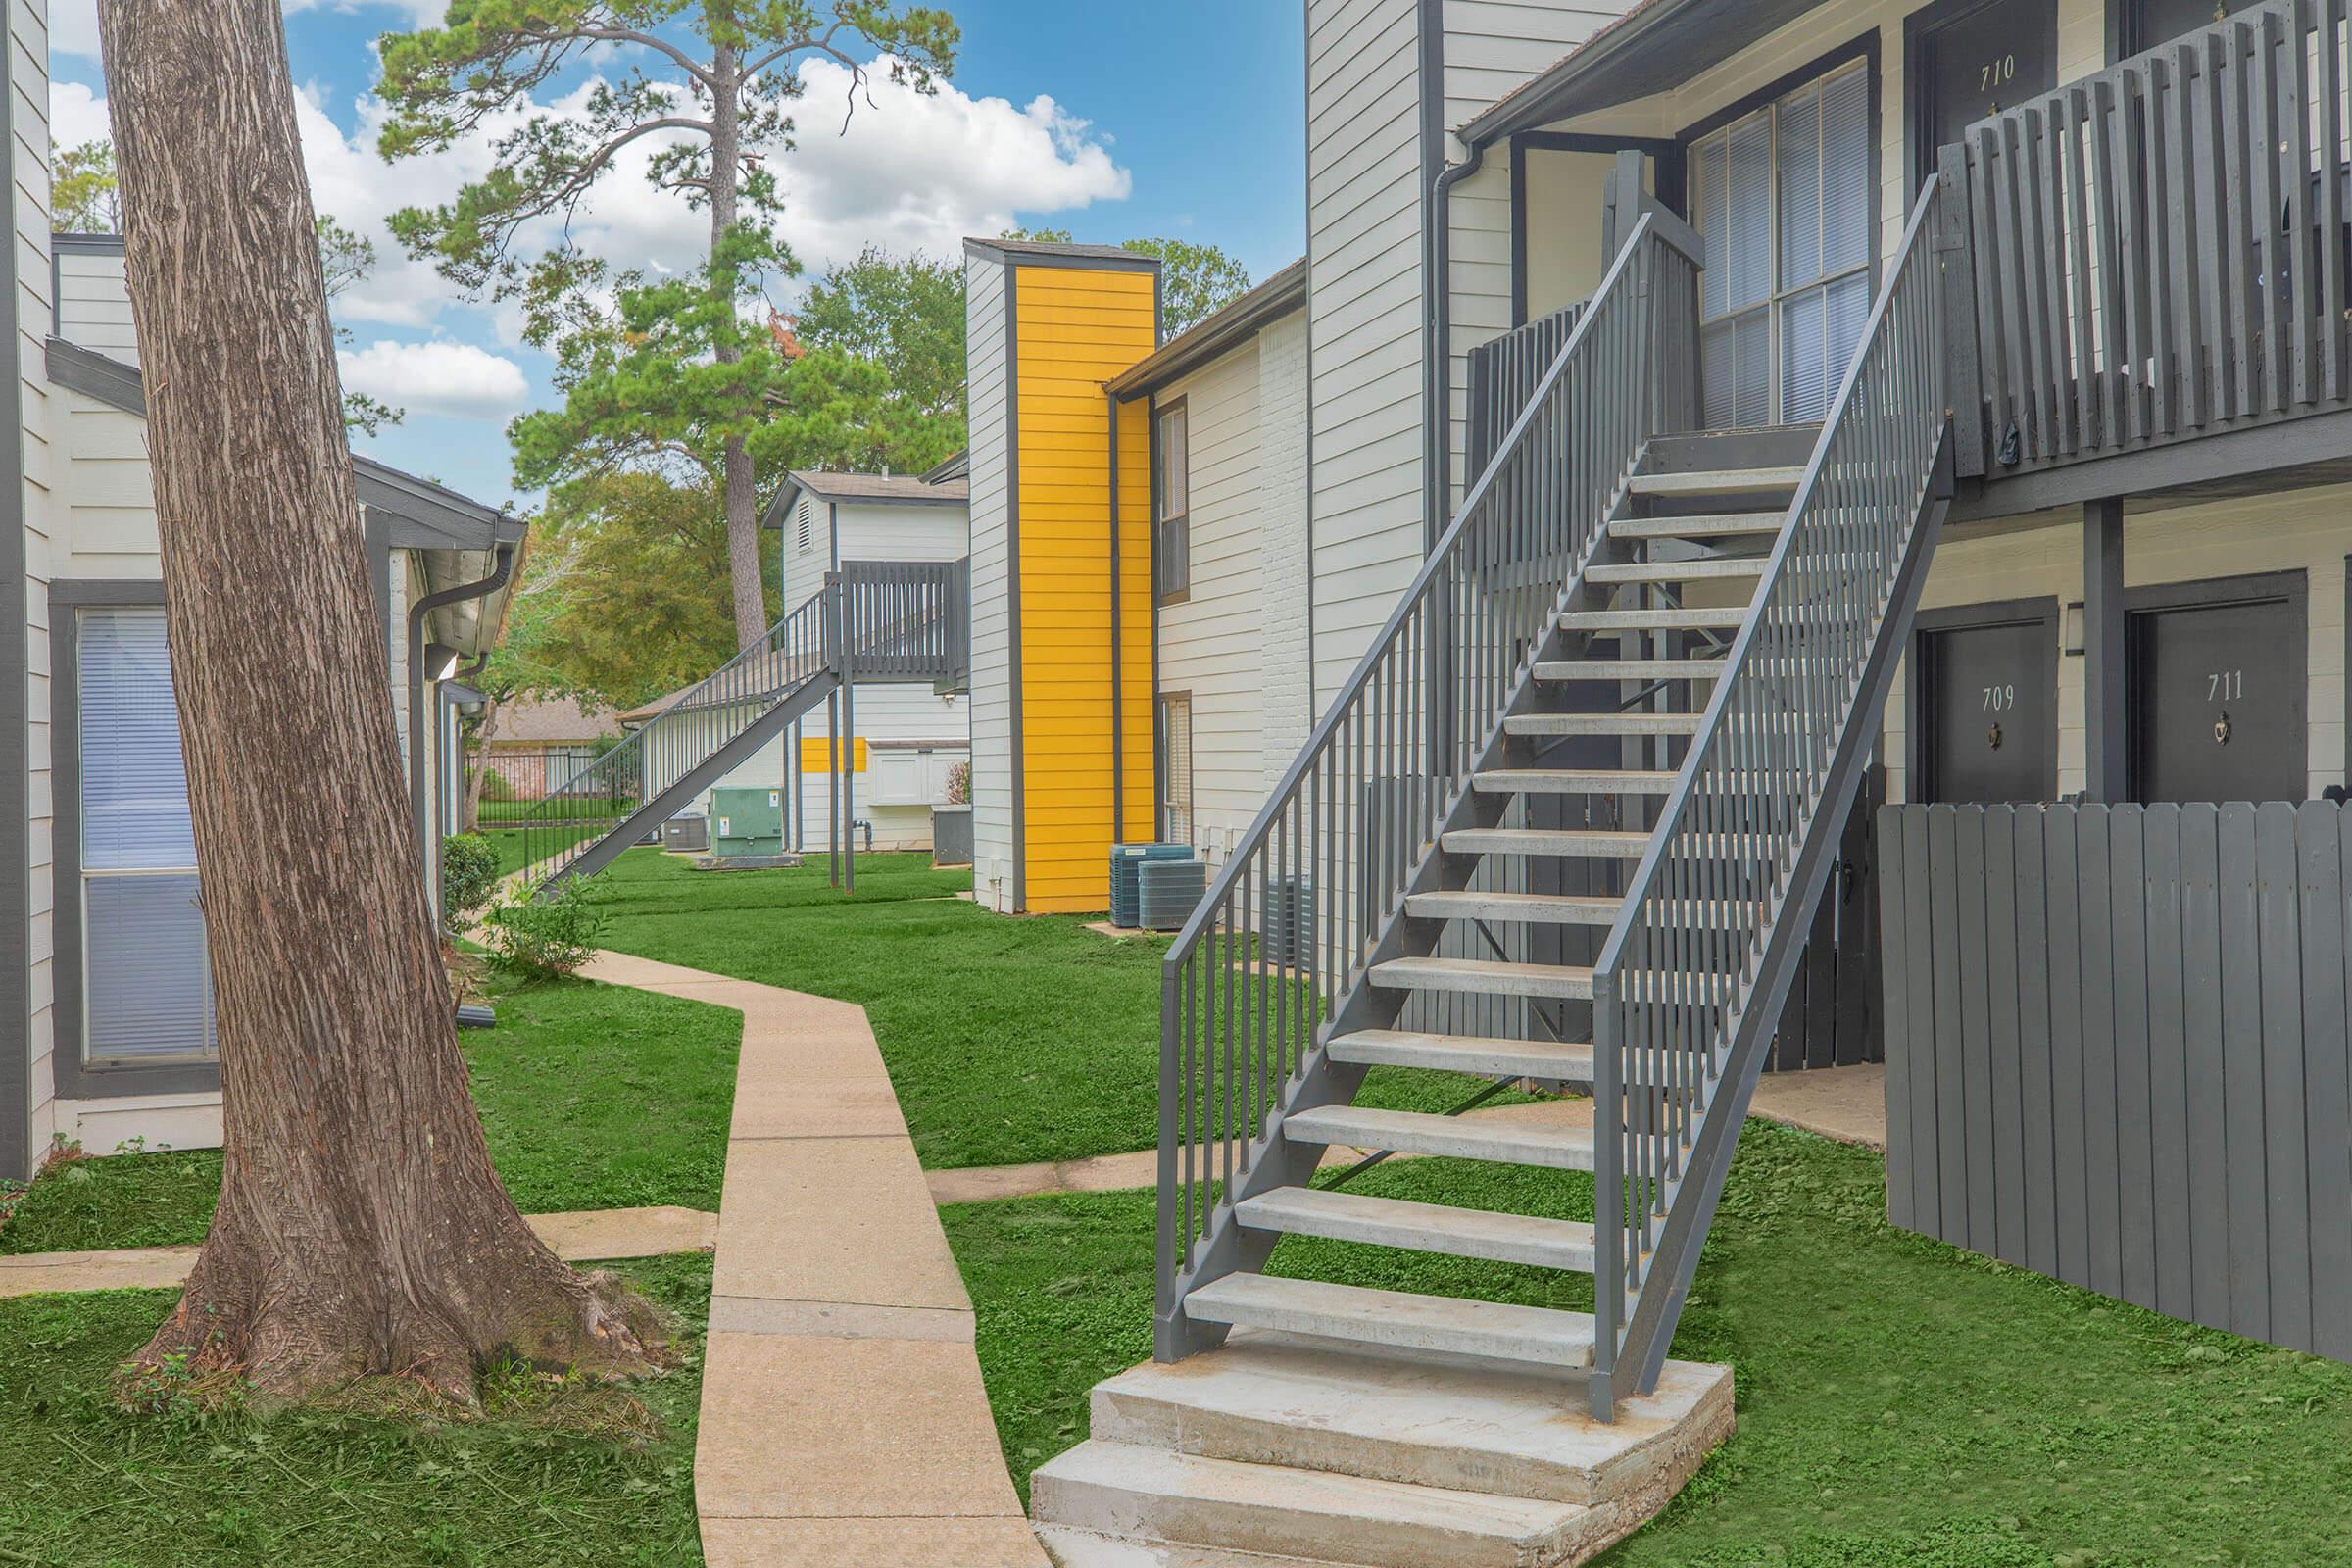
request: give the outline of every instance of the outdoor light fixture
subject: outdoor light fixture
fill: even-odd
[[[478,689],[465,682],[451,678],[444,678],[441,688],[443,699],[458,708],[460,711],[469,714],[480,712],[487,701],[486,695]]]
[[[2084,657],[2086,652],[2085,606],[2082,601],[2071,601],[2064,604],[2061,636],[2062,653],[2068,657]]]

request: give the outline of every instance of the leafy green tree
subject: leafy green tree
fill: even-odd
[[[1244,265],[1214,244],[1169,238],[1141,238],[1124,242],[1124,250],[1157,257],[1162,262],[1161,306],[1163,335],[1171,337],[1191,327],[1249,290],[1252,282]]]
[[[754,310],[766,279],[794,273],[796,262],[767,229],[781,203],[777,178],[762,160],[791,149],[804,62],[828,57],[851,72],[853,106],[869,74],[852,46],[881,53],[889,78],[927,92],[950,68],[958,31],[944,10],[885,0],[456,0],[445,26],[382,39],[379,96],[391,110],[378,145],[388,160],[443,149],[589,69],[598,72],[576,116],[539,108],[494,143],[495,165],[442,207],[396,214],[393,232],[461,287],[522,304],[531,342],[555,352],[565,408],[517,433],[517,478],[527,485],[587,478],[628,464],[672,465],[681,457],[717,474],[727,527],[727,565],[738,644],[747,646],[764,631],[752,440],[790,357]],[[631,144],[657,137],[646,177],[710,215],[710,244],[703,266],[671,278],[618,277],[564,237],[537,257],[525,253],[537,220],[568,219]]]
[[[329,303],[371,274],[378,259],[374,243],[326,214],[317,218],[317,231],[326,298]],[[405,412],[363,393],[343,390],[345,426],[374,437],[386,425],[398,425],[405,417]],[[338,347],[351,343],[351,330],[337,323],[333,329]]]
[[[119,233],[122,222],[114,149],[111,141],[101,137],[56,155],[50,187],[54,232]]]
[[[467,721],[469,741],[478,759],[468,780],[463,822],[469,832],[477,825],[489,749],[515,704],[550,697],[583,697],[593,705],[594,694],[580,692],[563,662],[565,646],[559,631],[576,575],[576,541],[536,522],[517,583],[512,592],[500,640],[469,682],[486,697],[482,711]]]
[[[1171,238],[1150,237],[1125,240],[1120,248],[1161,260],[1161,328],[1163,340],[1179,334],[1248,291],[1252,282],[1244,265],[1216,245]],[[1070,243],[1072,236],[1068,230],[1020,228],[1009,231],[1003,237],[1048,243]]]
[[[726,598],[714,589],[725,579],[729,555],[728,527],[717,487],[696,476],[677,483],[660,474],[633,470],[594,476],[565,487],[534,524],[533,553],[544,561],[562,560],[563,578],[542,631],[529,639],[519,658],[541,660],[550,675],[542,690],[559,690],[625,710],[702,678],[738,650]],[[764,580],[773,583],[777,537],[767,535],[762,549]],[[763,626],[773,620],[774,589],[762,587]]]
[[[869,244],[857,259],[812,283],[795,323],[800,340],[812,350],[837,350],[878,364],[888,376],[893,398],[924,416],[954,416],[960,424],[965,382],[965,282],[960,265],[916,254],[898,258]]]

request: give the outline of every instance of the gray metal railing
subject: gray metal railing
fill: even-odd
[[[1404,896],[1485,754],[1645,439],[1694,422],[1697,248],[1677,220],[1649,212],[1635,224],[1592,301],[1550,361],[1500,447],[1164,959],[1157,1275],[1160,1354],[1181,1354],[1172,1316],[1186,1290],[1229,1268],[1229,1246],[1209,1257],[1204,1244],[1252,1180],[1267,1180],[1281,1160],[1260,1161],[1295,1102],[1333,1091],[1318,1077],[1320,1034],[1391,945]],[[1267,908],[1283,909],[1280,952],[1259,931]]]
[[[1962,472],[2001,476],[2343,408],[2352,403],[2352,109],[2345,0],[2271,0],[1970,126],[1939,158],[1944,173],[1966,178],[1974,265],[1974,303],[1954,324],[1974,330],[1957,363]]]
[[[1519,326],[1470,350],[1466,357],[1466,426],[1464,443],[1467,474],[1481,473],[1503,443],[1519,413],[1526,408],[1589,302],[1580,301]]]
[[[710,676],[675,696],[660,712],[535,806],[522,821],[525,865],[542,887],[577,871],[590,857],[608,860],[615,839],[623,845],[663,820],[700,790],[700,772],[743,744],[788,701],[804,707],[844,682],[950,682],[970,661],[962,642],[970,615],[957,597],[969,591],[966,564],[848,562],[813,595]]]
[[[1935,538],[1936,484],[1948,481],[1943,321],[1947,267],[1957,254],[1956,234],[1936,232],[1942,181],[1924,191],[1764,571],[1753,611],[1738,636],[1594,971],[1597,1229],[1595,1408],[1656,1378],[1778,1007],[1783,989],[1868,756],[1875,715]]]

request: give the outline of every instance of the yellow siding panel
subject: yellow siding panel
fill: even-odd
[[[833,766],[832,743],[828,737],[805,737],[801,742],[801,767],[804,772],[823,773]],[[868,764],[867,740],[861,736],[853,740],[851,751],[851,771],[865,772]]]
[[[1119,412],[1119,621],[1114,629],[1109,481],[1111,422],[1102,383],[1150,354],[1155,345],[1155,278],[1145,271],[1023,267],[1016,271],[1014,370],[1017,388],[1018,514],[1020,577],[1024,878],[1027,908],[1040,912],[1083,912],[1107,906],[1106,851],[1117,838],[1148,837],[1152,811],[1147,444],[1141,407]],[[1113,822],[1113,714],[1122,725],[1126,823]],[[1121,668],[1117,692],[1111,679],[1114,632]]]

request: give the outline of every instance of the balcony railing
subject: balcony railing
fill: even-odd
[[[1984,472],[1991,480],[2352,408],[2352,321],[2347,318],[2347,274],[2352,272],[2352,105],[2348,105],[2346,0],[2272,0],[1976,124],[1940,155],[1941,172],[1967,192],[1974,316],[1957,300],[1951,348],[1961,473]],[[2247,455],[2248,467],[2294,461],[2284,450]]]

